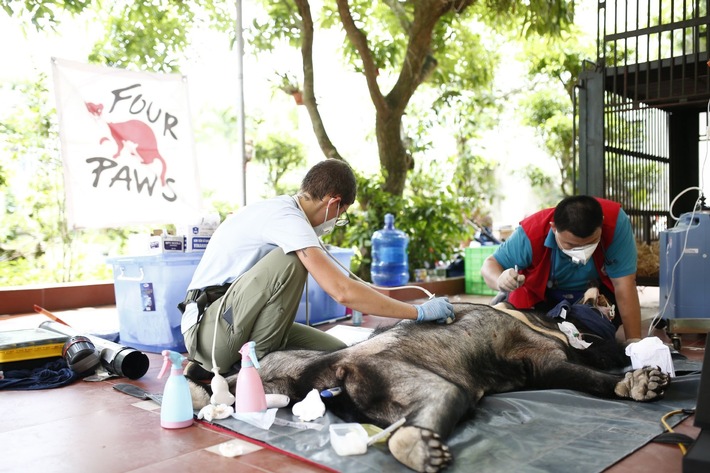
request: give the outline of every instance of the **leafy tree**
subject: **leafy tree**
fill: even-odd
[[[46,29],[58,29],[64,12],[75,16],[87,12],[96,16],[97,22],[105,25],[105,35],[94,46],[88,59],[92,62],[119,67],[138,67],[144,70],[166,72],[178,72],[186,48],[190,43],[190,34],[194,28],[205,25],[214,30],[233,33],[233,14],[230,10],[234,3],[227,0],[160,0],[142,1],[120,0],[113,2],[101,2],[97,0],[11,0],[2,3],[3,8],[8,15],[26,20],[39,31]]]
[[[573,34],[564,34],[562,38],[554,40],[537,40],[526,42],[524,49],[524,55],[529,66],[529,76],[532,93],[527,92],[522,99],[523,123],[533,128],[540,141],[543,148],[555,161],[559,170],[558,188],[560,197],[570,195],[574,192],[575,175],[574,171],[576,134],[573,126],[576,119],[574,115],[575,87],[578,83],[584,60],[594,56],[594,45],[590,44],[586,47],[578,40],[579,32]],[[529,168],[528,176],[533,186],[547,186],[552,183],[547,179],[542,179],[542,170]]]
[[[367,2],[338,0],[333,7],[327,2],[322,13],[321,26],[339,28],[345,32],[344,55],[353,69],[362,74],[375,109],[375,131],[381,168],[380,178],[362,180],[358,197],[365,222],[358,220],[356,230],[347,232],[362,252],[362,272],[366,275],[369,264],[369,237],[380,227],[383,214],[393,211],[414,240],[409,260],[415,265],[428,265],[440,257],[445,259],[453,254],[451,246],[439,254],[437,245],[418,240],[428,235],[455,247],[462,238],[463,219],[477,215],[492,196],[492,166],[469,149],[471,141],[486,124],[486,111],[496,112],[496,96],[492,89],[493,69],[497,62],[495,43],[486,44],[478,32],[484,30],[483,22],[505,31],[518,24],[527,27],[526,33],[558,33],[571,21],[573,4],[534,1],[520,9],[514,1],[480,4],[474,1]],[[298,84],[318,142],[324,155],[329,158],[344,159],[329,137],[316,102],[313,47],[316,31],[314,16],[307,0],[264,2],[270,18],[254,22],[253,29],[258,32],[251,42],[257,50],[271,50],[279,39],[301,48],[302,84]],[[416,169],[414,155],[429,150],[432,144],[427,141],[428,124],[436,122],[451,131],[457,145],[457,155],[453,161],[459,191],[456,195],[474,196],[467,202],[452,200],[450,190],[436,196],[404,192],[409,171]],[[410,106],[415,93],[423,83],[433,98],[418,110]],[[441,189],[442,183],[431,178],[426,189]],[[478,167],[487,169],[488,173],[476,174],[466,172]],[[420,111],[427,106],[435,116],[427,119],[427,112]],[[439,226],[432,214],[443,215]],[[434,254],[416,255],[421,248]],[[415,189],[416,176],[411,176],[410,185]],[[457,203],[455,212],[445,204]],[[447,231],[451,222],[458,230]],[[480,185],[475,182],[480,175],[484,176]]]
[[[57,17],[63,12],[68,12],[72,14],[78,14],[84,11],[93,3],[92,0],[48,0],[44,1],[28,0],[11,0],[2,2],[2,7],[9,16],[18,16],[29,21],[38,31],[47,28],[54,29],[58,26],[60,21]]]
[[[451,261],[459,250],[460,243],[471,233],[466,221],[478,215],[481,207],[485,206],[483,198],[462,180],[451,179],[449,170],[458,157],[454,156],[442,163],[435,160],[420,162],[410,176],[410,184],[401,197],[382,191],[384,176],[358,176],[358,204],[348,210],[350,223],[342,233],[337,227],[328,242],[337,246],[356,246],[360,252],[353,260],[358,276],[370,280],[371,250],[371,238],[374,232],[382,228],[384,215],[390,213],[394,214],[396,227],[406,233],[410,239],[408,250],[410,273],[417,268],[433,268],[436,261]],[[493,169],[488,162],[474,158],[462,162],[472,164],[468,169],[479,174],[482,178],[476,181],[480,191],[493,188]]]
[[[375,111],[375,130],[382,173],[385,177],[383,190],[394,195],[402,195],[408,173],[414,166],[414,160],[403,139],[402,119],[417,88],[427,80],[441,85],[453,82],[455,90],[473,90],[491,76],[482,50],[466,44],[467,30],[475,18],[492,26],[508,29],[510,24],[523,26],[527,34],[537,33],[558,34],[573,21],[574,2],[535,0],[523,2],[508,0],[481,3],[474,0],[423,0],[402,2],[387,0],[381,2],[336,0],[334,5],[326,3],[323,13],[323,27],[342,27],[347,38],[345,53],[354,69],[363,74]],[[313,15],[309,0],[285,0],[280,2],[265,2],[271,20],[263,22],[255,22],[254,26],[263,40],[254,42],[258,48],[270,49],[276,39],[288,39],[292,45],[300,45],[303,71],[303,98],[317,138],[325,157],[343,159],[329,138],[316,104],[313,47],[315,29]],[[461,67],[448,69],[444,73],[436,73],[440,63],[451,63],[454,58]]]
[[[0,218],[3,242],[0,248],[0,283],[7,286],[42,281],[66,282],[81,279],[105,279],[110,277],[110,269],[104,260],[109,247],[118,252],[125,243],[127,234],[136,229],[68,230],[66,222],[61,160],[59,156],[55,112],[47,107],[46,77],[41,77],[32,84],[15,85],[16,93],[24,98],[26,105],[15,107],[7,117],[0,118],[0,152],[11,159],[12,165],[0,168],[0,182],[12,179],[15,184],[17,168],[32,176],[25,187],[29,191],[22,195],[13,194],[12,188],[3,186],[4,211]],[[212,28],[231,31],[231,20],[225,12],[230,2],[163,0],[147,2],[118,1],[107,6],[98,1],[65,0],[26,0],[2,2],[3,10],[9,15],[23,20],[37,30],[57,30],[66,13],[73,15],[89,12],[106,25],[106,35],[94,47],[89,60],[115,66],[138,67],[144,70],[171,72],[179,69],[179,61],[184,58],[183,50],[189,43],[190,28],[184,28],[184,23],[193,26],[209,22]],[[89,254],[98,255],[98,259],[86,259]],[[91,246],[99,251],[86,251]]]
[[[493,84],[493,70],[499,58],[495,54],[497,37],[489,35],[488,26],[502,32],[517,29],[527,37],[539,34],[559,34],[571,23],[575,3],[565,0],[495,0],[483,2],[474,0],[356,1],[337,0],[325,3],[317,18],[319,28],[336,28],[345,33],[344,56],[353,69],[361,73],[375,110],[375,131],[382,174],[362,182],[359,202],[367,222],[377,222],[366,235],[368,240],[385,212],[399,209],[399,219],[411,235],[428,230],[431,237],[455,246],[460,239],[455,226],[485,206],[490,181],[479,182],[471,171],[481,170],[485,179],[491,179],[491,164],[484,161],[471,145],[480,129],[493,121],[484,110],[495,112],[497,100]],[[232,32],[231,0],[155,0],[150,2],[121,0],[107,7],[98,1],[47,0],[15,0],[2,4],[8,14],[26,19],[37,29],[57,27],[62,12],[74,14],[91,11],[106,27],[106,35],[94,47],[90,60],[110,65],[169,72],[178,70],[184,49],[189,45],[191,29],[204,24],[224,32]],[[328,158],[344,159],[330,140],[316,103],[313,46],[317,29],[309,0],[285,0],[277,2],[264,2],[270,18],[254,21],[248,43],[258,50],[267,50],[283,39],[301,50],[303,84],[298,84],[321,151]],[[456,142],[456,154],[444,162],[457,172],[469,173],[462,177],[445,170],[432,171],[428,153],[433,139],[428,133],[434,123],[450,131]],[[421,242],[417,244],[442,256],[453,250]],[[405,193],[407,178],[412,189]],[[432,203],[440,208],[438,213],[432,210]],[[406,223],[410,214],[416,222]],[[426,230],[420,230],[421,225],[431,224]]]
[[[296,192],[299,186],[287,185],[282,184],[282,178],[287,174],[295,170],[304,168],[306,163],[306,159],[302,145],[293,139],[288,139],[272,134],[262,141],[256,143],[254,150],[254,161],[264,165],[267,169],[267,192],[268,196],[288,194],[292,194]]]
[[[117,233],[80,232],[68,230],[65,215],[65,202],[62,175],[62,164],[57,146],[55,112],[47,103],[46,76],[40,76],[30,83],[17,84],[13,90],[22,106],[13,107],[6,116],[0,117],[0,133],[4,138],[0,143],[0,153],[8,159],[8,176],[16,185],[3,188],[5,203],[3,211],[0,215],[0,260],[0,285],[16,285],[42,281],[66,282],[82,278],[105,279],[111,270],[101,261],[87,261],[80,249],[97,243],[106,244]]]

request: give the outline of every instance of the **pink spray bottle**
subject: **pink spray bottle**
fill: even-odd
[[[193,424],[193,412],[191,395],[187,381],[183,373],[183,363],[188,359],[175,351],[168,350],[163,350],[162,354],[165,359],[160,372],[157,378],[162,378],[170,366],[170,375],[166,383],[163,394],[160,417],[162,427],[168,429],[175,429],[188,427]]]
[[[235,393],[236,400],[235,407],[235,412],[263,412],[267,409],[265,393],[261,379],[257,371],[259,364],[255,352],[255,342],[251,341],[244,344],[240,350],[242,358],[241,369],[238,375]]]

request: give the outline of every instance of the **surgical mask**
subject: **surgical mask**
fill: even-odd
[[[563,253],[570,257],[573,263],[580,265],[585,265],[591,258],[597,247],[599,242],[592,243],[584,246],[570,249],[563,249],[560,245],[558,240],[557,242],[558,246]]]
[[[328,209],[327,207],[325,217],[323,223],[313,228],[317,236],[321,236],[326,235],[332,232],[336,224],[337,217],[339,213],[339,202],[338,204],[336,213],[334,218],[328,220]]]

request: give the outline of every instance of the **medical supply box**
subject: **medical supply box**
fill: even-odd
[[[346,317],[346,307],[338,303],[327,294],[309,274],[307,286],[304,289],[302,297],[296,317],[297,322],[310,325],[315,325],[336,320],[341,319]],[[354,255],[354,250],[345,248],[332,247],[328,247],[328,251],[346,268],[350,268],[351,259]],[[347,274],[347,270],[341,267],[342,273]],[[308,295],[308,312],[306,305],[306,298]]]
[[[173,253],[183,253],[185,248],[184,243],[184,237],[175,235],[163,234],[149,236],[149,242],[148,240],[149,252],[150,254]]]
[[[464,260],[465,290],[465,294],[486,295],[494,295],[498,292],[489,288],[486,284],[480,273],[484,260],[495,252],[499,245],[484,245],[486,246],[470,247],[465,248]]]
[[[158,353],[165,349],[185,353],[185,347],[180,325],[182,315],[177,306],[185,297],[187,288],[203,253],[164,253],[156,255],[113,257],[106,260],[113,266],[114,285],[119,322],[120,343],[139,350]]]
[[[198,222],[192,224],[179,226],[176,227],[176,233],[183,236],[184,244],[184,252],[199,252],[205,250],[210,240],[220,223],[220,219],[219,215],[210,215],[203,218]]]
[[[659,292],[660,297],[659,306],[666,309],[661,316],[669,318],[710,318],[710,291],[708,291],[708,280],[710,280],[710,212],[695,212],[681,215],[675,227],[660,232],[659,245],[660,252]]]

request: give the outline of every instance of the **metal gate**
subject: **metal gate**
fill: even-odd
[[[597,59],[594,70],[585,71],[580,78],[579,95],[579,192],[605,197],[620,202],[631,217],[637,240],[648,243],[658,240],[660,232],[673,224],[670,218],[670,202],[685,188],[698,185],[699,114],[704,113],[710,99],[710,77],[708,73],[709,11],[710,0],[599,0],[598,6]],[[692,209],[695,197],[689,196],[673,209],[674,214]]]
[[[605,144],[604,148],[605,170],[605,197],[620,203],[631,218],[636,240],[648,243],[659,240],[659,232],[668,227],[669,179],[669,112],[631,101],[610,92],[605,92],[604,119]]]

